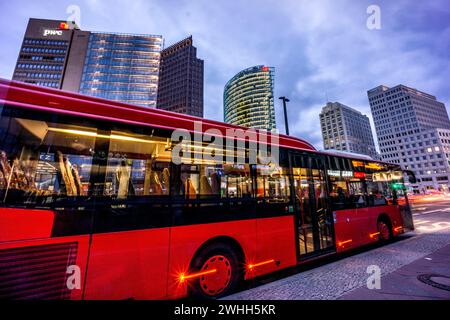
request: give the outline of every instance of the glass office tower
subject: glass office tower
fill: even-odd
[[[224,121],[227,123],[246,127],[271,131],[276,129],[273,92],[274,88],[274,68],[265,66],[254,66],[240,72],[231,79],[226,85],[224,91]]]
[[[89,39],[80,86],[80,93],[116,101],[149,107],[156,107],[160,58],[160,53],[163,43],[162,35],[136,35],[109,33],[97,33],[91,32]]]

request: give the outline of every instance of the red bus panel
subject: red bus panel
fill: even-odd
[[[163,299],[166,295],[169,246],[169,228],[156,229],[93,235],[90,252],[85,299]]]
[[[54,216],[53,211],[45,210],[19,209],[13,208],[0,208],[0,243],[19,240],[40,239],[50,238],[53,226]]]

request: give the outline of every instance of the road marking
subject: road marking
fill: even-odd
[[[431,221],[427,221],[417,220],[413,223],[416,225],[429,223]]]
[[[443,209],[440,209],[431,211],[420,213],[417,215],[426,215],[435,213],[439,212],[443,212]]]
[[[436,222],[438,223],[434,223],[430,226],[421,226],[416,229],[422,231],[427,231],[432,232],[444,230],[450,228],[450,222]]]

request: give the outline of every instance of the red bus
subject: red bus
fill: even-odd
[[[196,135],[195,123],[202,120],[203,129],[218,132],[241,128],[194,117],[124,104],[0,79],[0,299],[175,299],[192,295],[205,298],[217,298],[231,293],[240,282],[291,267],[328,255],[335,254],[394,237],[414,228],[403,182],[403,174],[399,166],[359,157],[353,158],[319,152],[306,141],[283,135],[279,137],[279,163],[271,167],[270,175],[266,173],[267,165],[230,163],[193,157],[178,165],[172,161],[174,142],[171,135],[177,128]],[[239,139],[225,135],[226,140],[237,150]],[[251,140],[244,142],[244,154],[248,153]],[[260,132],[269,142],[273,134]]]

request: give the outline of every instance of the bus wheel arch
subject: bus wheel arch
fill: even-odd
[[[193,257],[190,264],[190,273],[203,273],[214,270],[218,271],[214,274],[201,276],[191,281],[189,287],[189,295],[204,298],[218,298],[226,295],[235,290],[238,285],[242,283],[244,276],[245,254],[240,244],[235,239],[225,236],[220,236],[208,240],[199,247]]]
[[[380,231],[380,235],[379,237],[381,241],[387,241],[392,239],[393,238],[393,234],[392,223],[390,217],[385,213],[381,213],[383,214],[380,214],[377,220],[377,229],[379,233]]]

